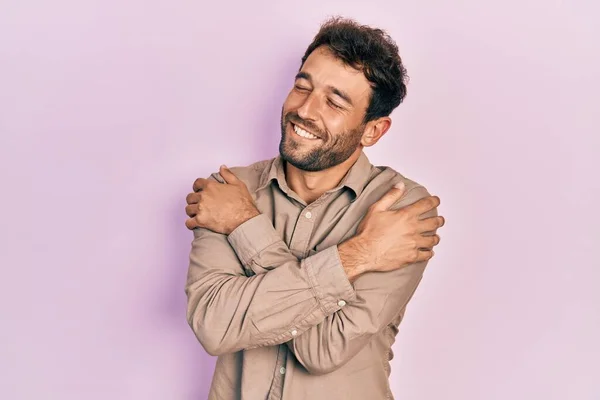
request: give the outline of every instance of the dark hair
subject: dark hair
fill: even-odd
[[[319,31],[306,51],[302,59],[302,65],[313,51],[317,48],[324,45],[328,47],[333,54],[348,65],[362,71],[367,79],[371,83],[372,91],[370,102],[365,115],[364,123],[383,116],[388,116],[403,100],[406,95],[406,87],[407,75],[398,51],[397,45],[385,31],[360,24],[353,20],[340,17],[334,17],[323,23]]]

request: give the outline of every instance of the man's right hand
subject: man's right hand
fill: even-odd
[[[392,205],[401,198],[404,193],[404,185],[389,190],[382,198],[372,205],[359,225],[355,236],[340,244],[338,248],[342,264],[351,282],[364,272],[373,271],[389,271],[401,268],[409,264],[429,260],[434,254],[432,249],[439,243],[440,237],[435,233],[438,228],[444,225],[445,219],[440,216],[421,219],[421,215],[426,213],[438,207],[441,201],[438,196],[429,196],[421,199],[410,205],[398,210],[388,210]]]

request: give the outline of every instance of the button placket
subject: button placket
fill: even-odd
[[[314,220],[315,216],[314,209],[315,204],[319,203],[316,201],[310,205],[305,207],[301,212],[298,218],[296,228],[294,231],[294,241],[295,243],[294,250],[300,250],[301,252],[299,257],[304,258],[308,256],[310,242],[315,221]]]
[[[267,398],[271,400],[281,399],[285,377],[284,375],[286,371],[284,365],[286,364],[287,356],[287,349],[285,344],[280,344],[278,347],[276,363],[276,367],[280,367],[275,369],[273,378],[274,378],[272,385]]]

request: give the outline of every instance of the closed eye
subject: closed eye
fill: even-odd
[[[328,103],[333,107],[337,109],[342,109],[343,107],[337,104],[329,99],[328,98]]]

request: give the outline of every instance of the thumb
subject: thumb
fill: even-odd
[[[405,185],[403,182],[399,182],[386,193],[376,202],[373,205],[373,209],[376,211],[384,211],[388,210],[391,206],[403,196],[405,192]]]
[[[219,171],[220,174],[223,178],[227,184],[236,184],[240,181],[239,180],[227,166],[223,165],[221,165]]]

